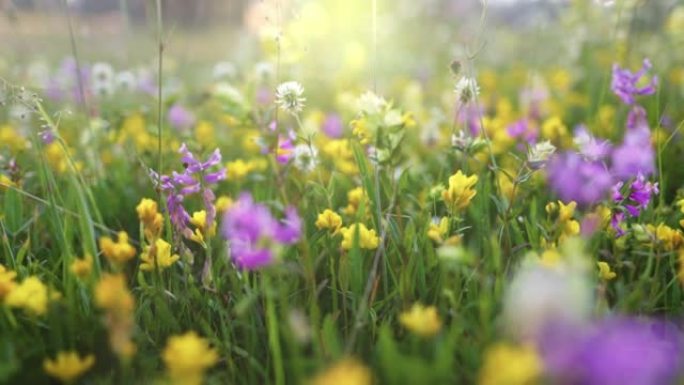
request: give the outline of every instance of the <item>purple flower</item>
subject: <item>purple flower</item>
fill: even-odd
[[[180,173],[173,171],[170,176],[160,175],[150,169],[151,177],[155,183],[159,182],[162,189],[167,195],[167,203],[170,219],[176,229],[188,237],[192,232],[187,226],[190,217],[183,205],[184,198],[201,192],[204,208],[207,214],[206,226],[211,227],[215,219],[216,211],[214,204],[215,196],[210,187],[225,178],[225,168],[221,168],[215,171],[209,170],[220,164],[222,157],[218,148],[203,162],[197,159],[193,153],[188,149],[184,142],[179,150],[184,167],[184,171]]]
[[[613,183],[613,179],[605,165],[596,161],[589,161],[583,158],[577,153],[568,152],[557,156],[549,163],[548,170],[548,178],[552,188],[559,196],[564,201],[575,201],[579,204],[588,205],[592,204],[604,198],[607,192]]]
[[[614,213],[611,219],[611,226],[616,230],[618,237],[626,234],[620,225],[626,218],[626,213],[631,217],[638,217],[641,211],[647,207],[651,200],[651,198],[659,193],[658,183],[647,182],[645,178],[642,174],[638,174],[637,178],[633,181],[625,195],[622,191],[625,182],[618,182],[612,188],[612,199],[618,206],[618,211]]]
[[[574,142],[578,147],[579,152],[585,159],[592,161],[603,160],[610,153],[611,147],[610,142],[606,140],[602,141],[597,140],[587,129],[585,125],[580,125],[575,129]]]
[[[294,148],[293,139],[286,137],[279,137],[278,142],[278,147],[276,151],[276,158],[279,163],[284,164],[288,163],[294,156]]]
[[[655,171],[655,154],[650,137],[650,133],[645,110],[638,106],[634,106],[630,112],[627,121],[627,129],[622,144],[613,151],[612,158],[612,171],[616,177],[624,180],[634,177],[640,173],[646,175],[652,175]]]
[[[526,142],[531,144],[537,141],[538,133],[535,126],[529,124],[529,120],[527,118],[523,118],[511,124],[507,128],[507,132],[511,138],[521,138]]]
[[[182,131],[189,129],[195,122],[195,117],[193,113],[181,105],[176,103],[169,109],[168,114],[168,118],[171,125],[177,130]]]
[[[296,243],[301,236],[302,221],[294,208],[288,207],[285,211],[285,218],[281,221],[276,220],[265,205],[254,202],[250,194],[244,192],[235,204],[225,214],[222,226],[222,234],[230,243],[230,250],[233,260],[238,267],[249,270],[253,270],[271,264],[274,259],[274,246],[278,244],[287,245]]]
[[[326,117],[322,125],[322,129],[324,133],[328,136],[332,138],[338,138],[342,136],[344,130],[342,120],[337,114],[330,114],[326,116]]]
[[[603,321],[589,329],[577,329],[557,328],[549,330],[541,342],[540,350],[550,377],[558,383],[597,385],[631,385],[672,384],[681,370],[682,360],[682,334],[673,326],[666,323],[625,318],[616,318]]]
[[[642,95],[651,95],[655,93],[658,82],[657,76],[654,76],[649,83],[642,87],[638,87],[637,84],[644,75],[652,68],[652,64],[648,59],[644,59],[643,64],[641,69],[634,73],[633,73],[627,69],[623,69],[616,64],[613,65],[612,74],[611,90],[626,104],[631,105],[635,103],[635,96]]]

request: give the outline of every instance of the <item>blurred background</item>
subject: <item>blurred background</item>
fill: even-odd
[[[528,73],[557,66],[569,69],[575,80],[583,77],[582,67],[608,68],[612,62],[647,56],[657,65],[666,66],[681,59],[681,32],[684,28],[683,0],[376,0],[375,19],[372,0],[162,0],[166,70],[199,84],[209,79],[215,63],[230,62],[236,73],[246,73],[258,62],[278,63],[284,76],[298,79],[306,85],[313,83],[323,91],[376,83],[386,92],[390,92],[394,83],[410,78],[425,83],[449,79],[448,64],[454,59],[467,62],[478,71],[484,68],[499,70],[520,67]],[[30,63],[43,62],[52,67],[76,52],[83,63],[106,61],[118,68],[155,68],[158,51],[155,0],[0,0],[0,35],[4,41],[0,48],[0,76],[21,82],[21,71]],[[585,65],[573,68],[573,62]]]

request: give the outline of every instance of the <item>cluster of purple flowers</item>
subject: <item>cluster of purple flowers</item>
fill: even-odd
[[[624,235],[625,231],[620,225],[625,219],[627,215],[634,217],[638,217],[642,209],[645,209],[653,196],[659,194],[658,183],[654,183],[648,182],[642,174],[638,174],[637,178],[631,183],[626,193],[622,193],[624,182],[619,182],[612,187],[612,198],[614,203],[618,206],[618,210],[613,213],[611,220],[611,225],[617,233],[618,237]]]
[[[221,163],[222,156],[218,148],[203,162],[197,159],[193,153],[188,149],[184,142],[179,151],[185,169],[180,173],[173,171],[171,175],[158,175],[155,171],[150,171],[152,179],[156,182],[160,181],[160,186],[166,195],[167,203],[170,219],[177,231],[188,237],[193,233],[187,226],[190,216],[183,205],[185,198],[191,195],[200,193],[206,213],[206,226],[211,228],[216,216],[216,209],[214,203],[216,197],[210,187],[226,177],[225,168],[221,168],[215,171],[209,170]]]
[[[550,378],[555,379],[554,383],[598,385],[629,385],[673,384],[677,376],[681,374],[684,343],[682,334],[675,326],[668,323],[627,318],[610,318],[584,328],[551,327],[547,330],[539,343],[539,350]]]
[[[654,94],[657,83],[656,76],[644,88],[636,85],[651,67],[650,62],[645,60],[644,65],[639,71],[633,73],[616,65],[613,68],[612,91],[626,104],[630,106],[625,135],[621,144],[613,147],[610,142],[593,137],[584,126],[579,126],[575,131],[574,141],[578,148],[578,152],[568,152],[560,154],[549,164],[549,181],[554,191],[564,200],[573,200],[581,204],[590,205],[604,198],[612,187],[619,183],[618,190],[627,181],[634,178],[641,178],[634,188],[639,189],[645,177],[652,175],[655,171],[654,163],[655,153],[651,143],[650,132],[645,110],[636,103],[636,96]],[[618,223],[622,219],[617,217]],[[653,191],[657,192],[657,186]]]
[[[232,259],[239,268],[253,270],[271,264],[274,260],[274,249],[279,245],[288,245],[296,243],[301,237],[302,222],[295,208],[289,206],[285,211],[284,220],[276,220],[264,204],[255,203],[250,194],[244,192],[235,204],[224,215],[222,226],[222,234],[229,242]]]

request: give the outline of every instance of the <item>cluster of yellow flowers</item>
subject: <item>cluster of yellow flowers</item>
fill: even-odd
[[[209,347],[208,341],[198,336],[193,330],[182,335],[174,336],[170,337],[162,354],[162,358],[167,368],[167,372],[172,384],[183,385],[199,385],[202,383],[205,371],[216,364],[218,360],[218,354],[216,350]]]
[[[143,231],[148,242],[153,242],[156,238],[160,236],[163,223],[163,217],[158,211],[158,203],[151,199],[143,198],[137,206],[136,210],[140,221],[143,226]]]
[[[569,202],[566,206],[562,201],[558,201],[557,203],[553,202],[548,203],[545,208],[547,214],[552,215],[557,213],[556,225],[557,231],[557,238],[558,244],[563,243],[567,238],[580,234],[580,225],[577,220],[573,219],[577,205],[577,203],[573,201]]]
[[[348,227],[343,227],[338,230],[342,234],[343,238],[341,245],[342,249],[349,250],[354,246],[354,242],[358,241],[359,248],[371,250],[376,249],[379,245],[379,238],[374,230],[370,230],[362,223],[356,223]]]
[[[527,385],[536,383],[542,375],[543,369],[543,365],[542,361],[534,347],[525,345],[520,346],[504,343],[499,343],[489,348],[486,353],[484,359],[484,363],[480,371],[479,382],[480,385]]]
[[[142,225],[147,244],[143,246],[143,251],[140,256],[141,262],[140,269],[144,271],[152,271],[156,269],[162,270],[170,266],[179,259],[178,255],[172,254],[171,249],[171,245],[160,237],[163,224],[163,217],[158,211],[158,206],[156,202],[150,199],[143,198],[136,208],[139,219]]]
[[[238,181],[243,179],[252,172],[257,171],[264,171],[267,167],[267,161],[262,158],[258,159],[254,159],[247,161],[242,160],[244,159],[237,159],[226,163],[226,175],[229,180],[234,181]]]
[[[132,259],[136,254],[136,250],[129,242],[128,234],[124,231],[120,231],[118,234],[118,238],[116,242],[110,237],[106,236],[100,238],[99,245],[103,255],[107,258],[109,262],[115,266],[119,266]]]
[[[205,210],[201,210],[193,213],[192,217],[190,219],[190,223],[195,226],[195,231],[190,237],[190,239],[200,244],[204,245],[206,238],[214,236],[216,233],[216,229],[217,225],[215,220],[211,225],[208,225],[207,220],[207,214]]]
[[[112,349],[120,358],[127,359],[134,355],[136,350],[136,346],[131,340],[134,323],[133,316],[135,301],[127,286],[124,275],[120,274],[104,274],[96,286],[94,295],[96,306],[105,311],[105,322],[109,331],[109,341]]]
[[[379,246],[380,240],[375,230],[367,228],[365,224],[361,223],[353,223],[352,225],[343,227],[343,221],[341,215],[330,209],[325,209],[323,212],[319,213],[315,224],[318,229],[322,230],[326,229],[335,235],[340,233],[342,236],[341,248],[347,250],[353,248],[358,233],[358,244],[360,248],[371,250],[375,249]],[[370,201],[363,188],[358,187],[349,191],[347,195],[348,203],[346,207],[342,210],[344,214],[351,216],[355,216],[363,205],[365,213],[369,213],[369,209]]]
[[[4,266],[0,265],[0,299],[8,306],[14,308],[19,308],[30,314],[37,316],[43,316],[47,311],[50,297],[48,287],[35,276],[30,276],[26,278],[20,283],[15,283],[16,272],[7,270]]]
[[[64,384],[72,384],[93,366],[95,362],[95,358],[92,354],[82,357],[75,351],[60,351],[57,355],[55,359],[46,358],[43,362],[43,368],[46,373],[52,377],[57,379]]]
[[[353,216],[356,215],[362,205],[366,214],[370,213],[371,208],[369,198],[365,191],[362,187],[357,187],[347,192],[347,199],[348,203],[346,207],[343,209],[343,213],[349,216]]]
[[[359,361],[353,358],[345,358],[325,370],[314,377],[310,382],[311,385],[370,385],[373,383],[373,379],[371,371]]]
[[[431,337],[437,334],[441,330],[442,324],[435,306],[425,306],[420,303],[415,303],[410,309],[402,313],[399,317],[400,323],[409,330],[417,335],[424,337]]]
[[[453,214],[461,211],[468,207],[468,206],[477,192],[474,188],[475,184],[479,181],[477,175],[466,176],[459,170],[449,178],[449,183],[448,188],[442,191],[442,199]]]

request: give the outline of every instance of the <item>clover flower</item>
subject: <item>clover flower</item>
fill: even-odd
[[[303,96],[304,91],[303,87],[299,82],[293,81],[288,81],[279,85],[276,90],[276,104],[285,111],[292,115],[296,115],[303,110],[306,99]]]
[[[454,91],[456,93],[458,101],[462,104],[466,104],[467,103],[479,95],[480,90],[476,80],[471,77],[464,76],[456,83]]]
[[[294,147],[293,151],[294,161],[293,163],[296,168],[305,173],[310,173],[315,169],[319,162],[318,153],[318,149],[313,145],[299,144]]]
[[[617,64],[613,64],[612,74],[611,89],[625,104],[630,105],[635,104],[635,97],[641,95],[651,95],[655,93],[658,82],[657,76],[653,76],[651,80],[647,84],[642,87],[637,86],[640,80],[653,67],[649,59],[644,59],[641,69],[634,73],[627,69],[623,69]]]
[[[296,243],[301,236],[301,220],[296,211],[293,207],[288,207],[285,211],[285,218],[280,221],[274,218],[268,208],[264,204],[255,203],[251,195],[244,192],[237,201],[228,209],[224,215],[222,226],[222,236],[229,241],[231,257],[237,266],[242,269],[253,270],[272,264],[275,258],[275,245],[290,245]]]

